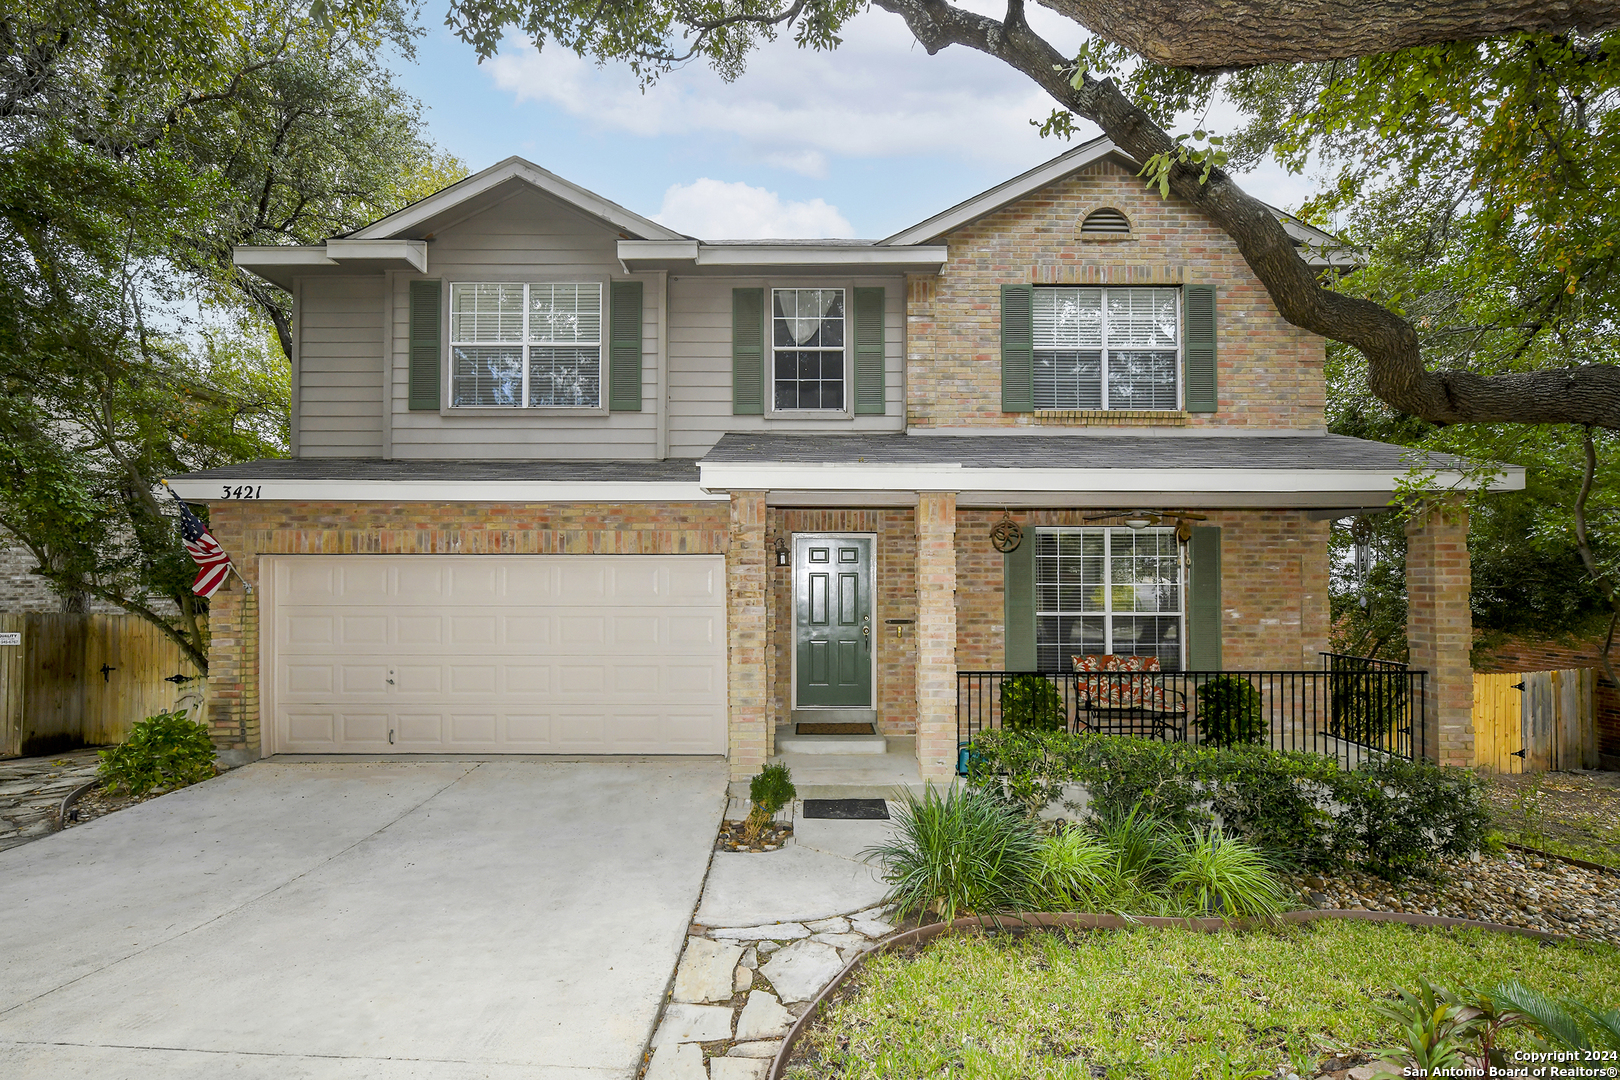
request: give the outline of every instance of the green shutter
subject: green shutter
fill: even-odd
[[[733,374],[732,379],[734,415],[759,415],[764,413],[764,290],[760,288],[738,288],[733,290]]]
[[[882,414],[886,412],[885,389],[885,327],[886,301],[884,288],[855,288],[854,293],[855,323],[855,369],[854,410],[856,414]]]
[[[613,411],[642,411],[642,335],[643,283],[639,281],[612,281],[610,288],[611,306],[609,336],[609,408]]]
[[[1222,663],[1221,534],[1220,527],[1193,527],[1189,550],[1191,564],[1187,603],[1188,664],[1191,671],[1219,671]]]
[[[1004,555],[1004,671],[1034,671],[1037,667],[1035,599],[1035,530],[1031,528],[1025,530],[1022,542],[1017,549]]]
[[[440,322],[441,318],[442,282],[435,280],[411,280],[409,292],[409,374],[408,409],[415,411],[427,410],[436,411],[441,407],[440,379],[442,363]]]
[[[1185,361],[1185,407],[1188,412],[1208,413],[1217,411],[1216,328],[1216,289],[1212,286],[1186,286],[1185,293],[1184,349]]]
[[[1033,288],[1029,285],[1004,285],[1002,290],[1001,335],[1002,369],[1002,409],[1006,412],[1033,412]]]

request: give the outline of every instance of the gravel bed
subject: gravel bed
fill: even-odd
[[[1503,855],[1441,860],[1435,880],[1411,879],[1396,884],[1355,870],[1330,874],[1285,875],[1307,906],[1328,909],[1396,911],[1488,921],[1620,945],[1620,876],[1584,869],[1553,859],[1513,852]]]
[[[99,787],[83,794],[69,811],[68,819],[61,826],[66,829],[161,796],[168,793],[168,789],[153,790],[138,797],[131,796],[126,792],[111,794]]]
[[[717,838],[715,850],[731,852],[765,852],[778,850],[793,834],[792,822],[776,821],[761,832],[757,843],[750,845],[743,841],[745,820],[724,820]]]

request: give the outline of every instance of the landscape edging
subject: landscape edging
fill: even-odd
[[[1013,916],[972,916],[959,918],[950,923],[932,923],[893,935],[851,959],[829,984],[820,991],[789,1030],[767,1074],[767,1080],[782,1080],[788,1057],[804,1030],[817,1016],[825,999],[837,990],[868,957],[910,944],[930,940],[949,930],[983,927],[1073,927],[1089,929],[1120,929],[1141,927],[1178,928],[1210,932],[1228,929],[1245,929],[1264,924],[1256,920],[1238,920],[1120,916],[1112,914],[1063,912],[1059,913],[1029,913]],[[1545,941],[1571,941],[1568,936],[1516,926],[1465,919],[1400,912],[1335,909],[1306,909],[1282,913],[1275,921],[1287,924],[1298,924],[1325,919],[1376,922],[1390,922],[1429,927],[1475,929],[1514,934]]]
[[[77,801],[84,795],[101,784],[101,780],[96,778],[76,788],[66,795],[59,806],[54,825],[54,831],[62,831],[65,827],[68,812]]]

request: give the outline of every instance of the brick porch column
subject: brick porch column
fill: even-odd
[[[916,515],[917,652],[916,679],[917,710],[917,752],[920,776],[926,779],[951,780],[955,774],[957,752],[956,711],[956,494],[952,492],[921,492]]]
[[[767,760],[768,685],[765,658],[767,631],[766,495],[761,491],[732,492],[730,503],[730,532],[726,560],[727,581],[728,683],[728,752],[732,780],[746,780],[753,776]]]
[[[1474,762],[1474,734],[1472,724],[1471,614],[1469,604],[1471,573],[1467,544],[1468,514],[1461,500],[1449,500],[1430,506],[1406,523],[1409,661],[1413,668],[1428,671],[1426,714],[1425,756],[1444,765],[1472,766]]]

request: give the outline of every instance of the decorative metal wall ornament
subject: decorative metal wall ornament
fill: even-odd
[[[990,535],[992,546],[1001,553],[1009,553],[1018,549],[1023,539],[1022,529],[1010,516],[1004,507],[1004,518],[992,527]]]

